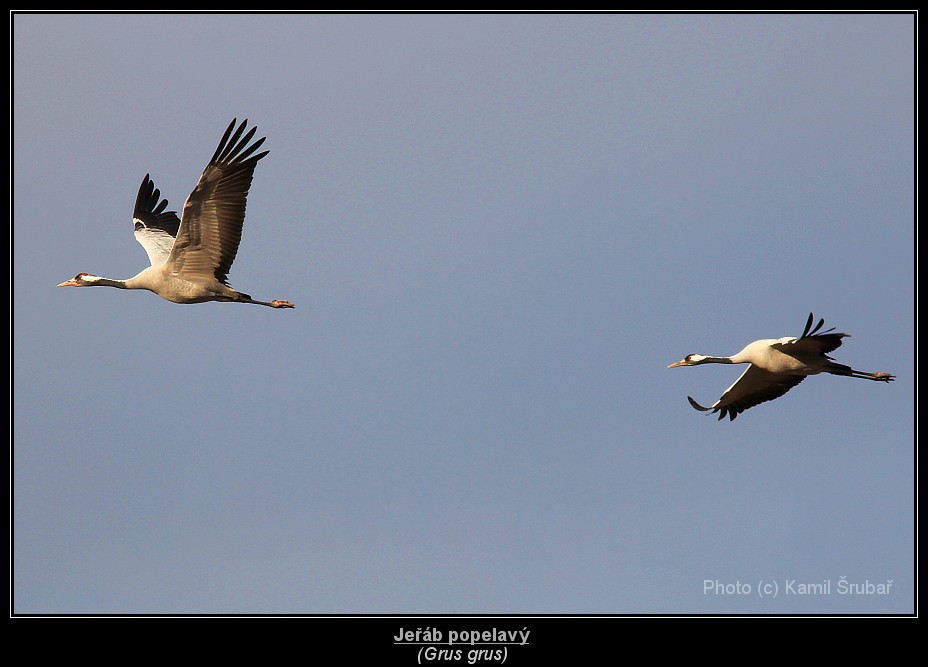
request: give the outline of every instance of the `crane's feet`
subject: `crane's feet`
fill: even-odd
[[[284,300],[274,300],[270,302],[271,306],[275,308],[295,308],[294,304],[288,301]]]
[[[882,372],[876,372],[871,375],[871,379],[879,381],[889,382],[894,380],[895,376],[891,374]]]

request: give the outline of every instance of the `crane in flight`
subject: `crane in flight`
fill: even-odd
[[[886,382],[894,381],[895,375],[881,372],[870,373],[856,370],[846,365],[835,362],[828,354],[838,348],[848,333],[833,333],[834,328],[822,331],[823,319],[813,328],[814,317],[811,312],[801,337],[756,340],[731,357],[715,357],[697,354],[687,355],[683,360],[670,364],[668,368],[714,363],[727,364],[750,364],[737,381],[722,394],[721,398],[709,407],[704,407],[688,396],[689,403],[697,410],[719,414],[719,421],[727,415],[732,421],[742,412],[761,403],[778,398],[803,381],[807,376],[822,373]]]
[[[248,194],[257,162],[269,152],[255,153],[265,140],[264,136],[252,143],[256,127],[243,135],[248,121],[244,121],[236,128],[237,120],[233,119],[194,189],[185,202],[181,219],[174,211],[166,211],[168,204],[147,174],[143,180],[137,196],[133,217],[135,236],[148,255],[151,265],[133,277],[123,280],[109,279],[82,272],[57,287],[107,286],[123,289],[145,289],[173,302],[185,304],[213,301],[248,303],[278,308],[295,308],[291,302],[283,300],[260,301],[229,286],[227,277],[240,243]]]

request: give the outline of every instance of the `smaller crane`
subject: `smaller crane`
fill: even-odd
[[[669,365],[668,368],[699,365],[709,363],[734,364],[750,364],[734,384],[710,407],[704,407],[688,396],[689,402],[695,409],[719,414],[719,421],[727,415],[732,421],[742,412],[761,403],[778,398],[803,381],[807,376],[822,373],[886,382],[894,380],[894,375],[882,372],[870,373],[856,370],[846,365],[834,362],[827,354],[840,346],[847,333],[831,333],[834,328],[819,332],[825,322],[822,318],[813,329],[814,316],[811,312],[802,335],[797,338],[763,339],[752,342],[733,357],[714,357],[697,354],[687,355],[683,360]]]

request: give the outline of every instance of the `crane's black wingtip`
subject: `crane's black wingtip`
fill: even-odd
[[[807,336],[811,328],[812,324],[814,320],[814,315],[811,311],[805,325],[804,330],[800,338],[803,338]]]
[[[687,396],[688,401],[693,408],[699,411],[705,412],[711,409],[703,406],[698,403],[691,397]]]

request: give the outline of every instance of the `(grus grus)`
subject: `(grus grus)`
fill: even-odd
[[[257,127],[242,136],[248,121],[244,121],[237,127],[233,119],[194,189],[184,204],[182,219],[173,211],[165,211],[168,204],[166,199],[160,201],[160,192],[147,174],[143,180],[138,193],[134,213],[135,237],[147,252],[152,265],[127,280],[115,280],[84,273],[62,283],[58,287],[108,286],[123,289],[146,289],[172,302],[186,304],[213,301],[249,303],[278,308],[294,308],[293,304],[285,300],[260,301],[229,287],[227,276],[240,244],[247,198],[256,164],[269,152],[254,153],[265,141],[264,137],[250,144]]]
[[[860,371],[834,361],[827,354],[840,346],[847,333],[831,333],[834,328],[819,332],[824,323],[823,319],[812,329],[814,318],[811,312],[802,335],[797,338],[763,339],[751,343],[738,353],[730,357],[716,357],[692,354],[667,367],[693,366],[710,363],[733,364],[750,364],[734,384],[725,391],[719,400],[709,407],[704,407],[688,396],[689,402],[695,409],[719,414],[719,421],[727,415],[732,421],[742,412],[761,403],[778,398],[797,385],[810,375],[823,373],[887,382],[894,380],[894,375],[881,372],[871,373]]]

